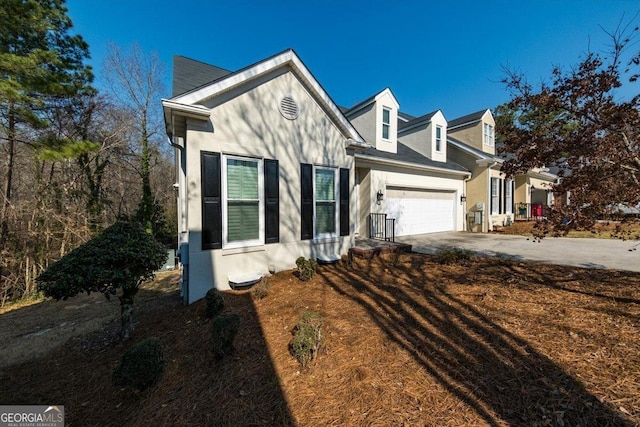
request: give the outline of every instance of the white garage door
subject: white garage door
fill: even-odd
[[[393,187],[387,187],[386,208],[387,218],[395,218],[395,235],[399,236],[448,231],[455,231],[455,192],[430,190],[408,189]]]

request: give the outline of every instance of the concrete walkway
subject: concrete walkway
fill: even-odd
[[[535,242],[530,238],[521,236],[460,232],[447,232],[400,237],[396,237],[396,241],[412,245],[413,252],[432,254],[442,249],[458,247],[491,256],[501,256],[513,259],[527,260],[582,267],[623,270],[640,272],[640,249],[634,250],[640,246],[639,241],[623,241],[610,239],[555,238],[551,237],[545,238],[540,242]]]

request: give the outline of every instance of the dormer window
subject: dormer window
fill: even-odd
[[[483,125],[483,139],[484,145],[490,146],[494,146],[495,139],[495,135],[494,128],[492,125],[485,123]]]
[[[389,108],[383,107],[382,114],[382,138],[386,140],[389,140],[391,119],[390,120],[391,112]]]
[[[442,143],[442,127],[440,126],[436,126],[435,131],[435,149],[438,153],[439,152],[441,151]]]

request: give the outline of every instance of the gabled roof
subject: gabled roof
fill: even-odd
[[[416,118],[416,116],[411,115],[404,112],[402,112],[398,111],[398,119],[404,122],[407,122]]]
[[[476,160],[493,161],[502,163],[503,159],[498,156],[493,155],[482,151],[467,144],[459,140],[449,136],[447,138],[447,143],[474,157]]]
[[[448,127],[449,129],[474,123],[480,121],[484,115],[490,109],[485,109],[457,118],[452,120],[448,122]]]
[[[231,73],[231,71],[195,60],[179,55],[174,55],[173,62],[173,76],[172,97],[185,93],[193,89],[214,81]]]
[[[381,91],[358,103],[351,107],[346,111],[345,110],[345,115],[348,116],[353,114],[361,110],[371,104],[375,101],[379,99],[386,94],[389,94],[393,99],[396,105],[394,106],[399,109],[399,105],[396,98],[389,87],[387,87]]]
[[[398,133],[409,130],[409,129],[422,124],[430,122],[434,115],[435,115],[441,110],[436,110],[426,114],[412,119],[407,122],[398,124],[399,128]]]
[[[282,67],[290,67],[291,71],[298,77],[307,90],[323,108],[336,125],[347,138],[349,146],[356,148],[364,148],[369,146],[347,119],[328,94],[292,49],[288,49],[277,54],[236,71],[221,76],[217,79],[204,84],[167,100],[162,100],[165,111],[165,121],[167,121],[167,110],[181,111],[185,109],[196,107],[200,108],[197,104],[222,94]]]
[[[462,166],[454,162],[449,161],[445,162],[434,161],[412,149],[399,141],[397,142],[397,153],[381,151],[374,148],[368,148],[360,151],[354,155],[358,159],[368,160],[376,162],[394,164],[399,166],[410,167],[435,171],[440,171],[446,173],[452,173],[462,175],[468,175],[471,173]]]

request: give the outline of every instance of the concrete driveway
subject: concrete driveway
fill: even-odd
[[[640,250],[635,250],[640,244],[636,241],[623,241],[612,239],[556,238],[548,237],[539,242],[535,242],[530,238],[519,236],[461,232],[448,232],[399,237],[395,238],[397,242],[411,244],[413,251],[421,253],[432,254],[441,249],[458,247],[490,256],[501,256],[513,259],[527,260],[582,267],[624,270],[640,272]]]

